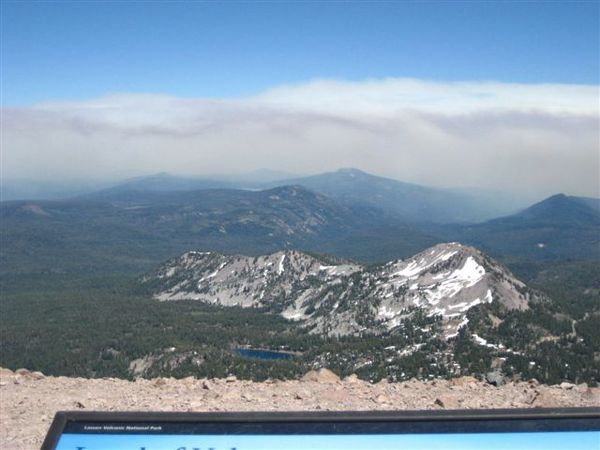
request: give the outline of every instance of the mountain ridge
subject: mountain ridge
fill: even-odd
[[[307,188],[330,196],[343,204],[380,209],[397,218],[407,222],[462,223],[477,222],[518,210],[520,203],[497,195],[492,203],[488,198],[453,190],[429,187],[370,174],[355,168],[341,168],[336,171],[323,173],[305,177],[285,180],[286,183],[302,185]]]
[[[522,258],[534,261],[576,260],[600,260],[600,213],[594,209],[593,204],[600,203],[600,199],[594,199],[556,194],[534,204],[518,213],[481,223],[451,228],[450,235],[499,257]]]
[[[530,295],[524,284],[512,276],[508,270],[474,248],[455,243],[437,244],[406,260],[398,260],[371,267],[366,267],[344,259],[324,259],[297,251],[284,251],[256,257],[228,256],[207,252],[188,252],[160,267],[154,274],[144,277],[144,282],[154,282],[159,286],[154,297],[163,301],[188,299],[226,306],[263,307],[279,313],[288,319],[302,321],[312,333],[336,335],[356,334],[364,332],[381,333],[392,331],[414,315],[415,310],[422,309],[427,316],[441,315],[444,323],[444,334],[446,338],[454,337],[466,323],[466,312],[474,306],[495,301],[509,309],[527,309]]]
[[[550,221],[554,223],[571,223],[577,221],[596,222],[600,225],[600,213],[594,210],[592,206],[586,202],[595,200],[600,202],[600,199],[594,199],[582,197],[571,196],[561,193],[551,196],[537,203],[514,215],[516,217],[526,220],[539,220]]]

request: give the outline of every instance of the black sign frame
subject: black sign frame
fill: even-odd
[[[462,433],[560,431],[600,431],[600,407],[579,408],[460,410],[327,412],[323,411],[299,412],[112,412],[70,411],[57,412],[40,450],[55,450],[62,432],[76,429],[84,424],[111,427],[122,425],[130,426],[134,435],[137,427],[156,424],[167,428],[170,434],[189,434],[191,430],[201,430],[203,434],[322,434],[425,433]]]

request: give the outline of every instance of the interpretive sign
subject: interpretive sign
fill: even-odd
[[[598,450],[600,446],[600,408],[577,408],[571,409],[399,412],[238,413],[122,413],[58,412],[41,450],[378,450],[507,450]]]

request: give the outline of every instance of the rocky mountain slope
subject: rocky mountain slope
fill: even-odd
[[[308,373],[302,380],[294,381],[271,380],[263,383],[236,380],[233,376],[227,379],[198,379],[191,377],[183,379],[159,378],[150,380],[140,379],[133,382],[113,378],[97,379],[47,377],[40,373],[21,369],[14,372],[0,368],[0,450],[32,450],[40,447],[43,438],[56,411],[63,410],[128,411],[286,411],[319,410],[393,410],[554,407],[600,406],[600,388],[590,388],[584,384],[577,385],[566,383],[554,386],[541,385],[534,381],[508,384],[498,387],[479,382],[470,377],[424,382],[413,380],[401,383],[382,382],[375,384],[362,381],[352,375],[341,380],[334,374],[326,370]]]
[[[170,261],[145,278],[143,282],[152,284],[159,300],[196,300],[219,305],[263,308],[278,312],[286,318],[301,321],[313,334],[344,335],[402,330],[404,322],[411,319],[417,312],[424,312],[428,317],[441,316],[444,324],[443,334],[446,339],[455,336],[468,322],[466,314],[471,308],[487,303],[497,302],[509,310],[527,310],[530,294],[525,285],[514,277],[501,265],[474,248],[457,243],[446,243],[434,246],[409,259],[392,261],[387,264],[369,267],[341,259],[316,256],[296,251],[284,251],[260,257],[228,256],[216,253],[192,251]]]

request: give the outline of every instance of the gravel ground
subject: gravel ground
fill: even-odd
[[[88,379],[45,376],[38,372],[31,372],[21,369],[15,372],[0,368],[0,449],[13,450],[34,450],[39,448],[55,412],[61,410],[132,411],[289,411],[312,410],[400,410],[546,407],[600,406],[600,388],[589,388],[585,385],[563,384],[559,386],[545,386],[534,382],[511,383],[497,387],[466,377],[445,381],[438,380],[429,382],[413,381],[392,384],[385,382],[370,384],[352,376],[342,380],[327,370],[309,373],[300,381],[269,381],[261,383],[237,380],[232,377],[225,379],[160,379],[130,381],[115,379]]]

